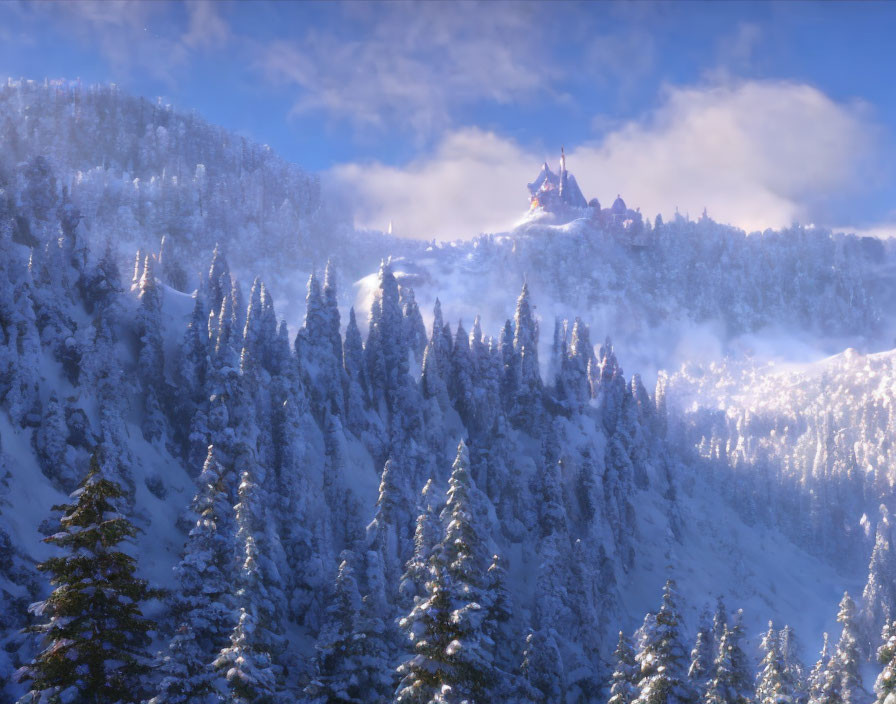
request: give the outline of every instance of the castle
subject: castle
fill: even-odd
[[[535,181],[527,185],[530,195],[530,212],[538,210],[562,216],[579,215],[575,211],[585,211],[594,220],[602,224],[636,232],[641,229],[642,219],[640,211],[629,209],[622,198],[618,195],[610,208],[602,209],[596,197],[587,202],[574,177],[566,168],[565,150],[561,146],[561,152],[559,173],[553,173],[545,161]]]
[[[560,171],[559,175],[552,172],[545,161],[536,179],[528,185],[531,209],[541,208],[549,212],[556,212],[567,206],[578,208],[584,208],[588,205],[573,175],[569,174],[566,168],[565,153],[561,147]]]

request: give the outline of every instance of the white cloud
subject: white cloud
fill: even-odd
[[[410,129],[417,135],[427,136],[451,123],[454,110],[479,101],[507,104],[524,102],[536,95],[551,93],[560,69],[551,49],[539,44],[543,36],[542,7],[531,3],[396,3],[359,3],[336,6],[342,18],[328,27],[316,26],[297,41],[282,39],[257,48],[256,68],[273,84],[297,90],[293,111],[300,114],[322,111],[358,126],[381,129]]]
[[[600,142],[568,150],[568,164],[587,197],[597,196],[605,205],[620,192],[632,208],[639,205],[645,214],[683,212],[698,216],[705,206],[713,218],[751,230],[787,225],[794,221],[824,224],[848,221],[856,199],[878,179],[877,129],[863,105],[837,103],[813,87],[794,83],[749,81],[735,84],[669,89],[660,107],[643,119],[624,124],[607,134]],[[533,178],[544,156],[489,131],[466,129],[448,133],[430,156],[419,158],[400,168],[375,163],[342,165],[331,170],[330,177],[353,194],[359,225],[382,228],[392,219],[399,235],[438,239],[469,238],[483,231],[501,231],[517,220],[526,208],[525,184]]]
[[[109,61],[113,76],[118,80],[138,72],[167,83],[174,83],[178,72],[186,68],[193,52],[220,48],[231,36],[229,25],[219,12],[220,5],[204,0],[184,3],[182,15],[175,11],[176,6],[161,2],[141,2],[133,0],[79,0],[65,3],[35,3],[28,6],[29,13],[22,13],[23,18],[30,17],[38,27],[51,20],[85,44],[95,47]]]
[[[182,43],[193,49],[213,49],[224,45],[231,36],[230,27],[219,11],[220,5],[208,0],[197,0],[186,4],[188,15],[188,28],[181,38]]]
[[[394,221],[396,235],[441,240],[473,237],[481,231],[501,231],[509,228],[526,208],[525,183],[531,178],[540,163],[513,142],[493,133],[473,128],[452,132],[443,139],[433,155],[414,161],[403,167],[393,167],[380,164],[348,164],[335,167],[329,174],[331,180],[352,195],[359,225],[384,230],[390,221]]]

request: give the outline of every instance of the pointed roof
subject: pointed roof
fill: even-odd
[[[547,163],[545,161],[535,180],[526,185],[532,196],[536,195],[543,188],[546,183],[554,187],[558,187],[560,182],[558,175],[551,171]]]

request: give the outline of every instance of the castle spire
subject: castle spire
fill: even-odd
[[[565,151],[563,146],[561,146],[561,154],[560,169],[561,175],[566,172]]]

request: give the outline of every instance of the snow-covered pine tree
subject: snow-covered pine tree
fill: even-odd
[[[614,654],[615,666],[611,680],[610,696],[608,704],[631,704],[638,696],[637,682],[639,669],[631,642],[624,632],[620,631],[616,648]]]
[[[208,302],[210,311],[217,312],[221,307],[224,298],[229,296],[232,287],[229,267],[221,245],[216,243],[214,250],[206,283],[208,291]]]
[[[162,299],[162,292],[155,275],[155,262],[152,255],[147,255],[138,288],[141,305],[137,316],[136,332],[139,342],[139,348],[137,364],[138,375],[144,391],[144,414],[142,425],[144,437],[149,441],[161,438],[167,426],[160,404],[166,401],[167,391],[164,375],[164,354],[161,325]]]
[[[116,261],[116,256],[111,240],[107,240],[103,254],[93,269],[83,274],[79,280],[79,286],[83,302],[88,313],[92,314],[99,308],[104,308],[115,303],[117,298],[117,294],[123,290],[120,273]]]
[[[822,693],[822,689],[825,682],[828,665],[831,659],[829,634],[824,632],[822,647],[819,658],[813,667],[809,675],[807,683],[807,688],[810,702],[814,704],[820,700]]]
[[[717,598],[716,609],[713,616],[712,631],[713,660],[718,653],[720,643],[725,631],[728,627],[728,619],[727,610],[723,599],[720,594]]]
[[[262,373],[265,366],[265,355],[264,347],[266,342],[262,335],[262,297],[263,285],[260,279],[256,277],[250,290],[249,305],[246,315],[246,324],[243,334],[243,343],[240,358],[240,369],[243,376],[249,379],[252,386],[257,387],[263,377]]]
[[[428,564],[434,545],[439,542],[443,528],[438,517],[434,485],[431,479],[423,486],[414,536],[414,553],[407,563],[399,587],[400,596],[405,607],[412,608],[416,603],[418,598],[422,598],[425,592],[425,586],[429,572]]]
[[[568,321],[560,316],[555,316],[554,329],[551,350],[551,355],[549,360],[547,377],[549,381],[554,380],[557,387],[561,387],[561,381],[559,377],[565,357],[566,357],[568,339]]]
[[[555,533],[566,534],[568,530],[567,517],[562,486],[563,463],[556,448],[558,443],[558,432],[555,425],[545,436],[542,467],[534,479],[532,488],[538,513],[538,531],[540,536],[545,537]]]
[[[588,378],[588,368],[594,361],[594,354],[590,341],[588,328],[580,319],[576,317],[572,330],[568,351],[561,359],[557,382],[557,392],[559,399],[565,403],[570,412],[581,412],[587,404],[591,397],[591,388]]]
[[[223,649],[215,660],[214,665],[226,678],[231,699],[238,703],[266,704],[275,700],[278,692],[281,668],[274,664],[272,656],[282,642],[279,627],[284,600],[279,593],[281,587],[269,552],[273,547],[264,528],[272,524],[266,520],[263,491],[256,482],[255,475],[262,470],[254,461],[254,454],[245,443],[239,443],[234,452],[234,464],[242,469],[238,494],[239,501],[235,508],[237,543],[241,565],[237,583],[236,600],[240,609],[239,619],[230,637],[230,646]]]
[[[349,321],[347,325],[343,347],[343,368],[347,378],[346,407],[346,426],[356,434],[360,434],[366,423],[365,411],[368,401],[368,385],[365,360],[362,339],[357,324],[354,308],[349,310]]]
[[[755,700],[756,704],[780,704],[786,701],[790,701],[789,695],[785,690],[785,665],[780,649],[780,640],[779,633],[774,629],[774,625],[770,620],[768,629],[761,642],[760,649],[762,656],[756,681]]]
[[[219,700],[218,689],[219,676],[212,667],[213,655],[224,648],[235,621],[235,606],[232,592],[237,573],[236,526],[232,507],[236,493],[236,479],[229,464],[214,446],[209,446],[207,459],[197,480],[198,489],[190,510],[198,517],[190,532],[184,555],[175,570],[179,587],[173,596],[173,612],[178,625],[159,664],[161,675],[159,692],[149,704],[213,704]]]
[[[712,631],[709,621],[708,614],[704,612],[697,634],[694,646],[690,654],[690,664],[688,672],[688,677],[692,686],[701,697],[705,694],[707,681],[711,674],[714,660]]]
[[[361,642],[361,649],[363,670],[360,675],[367,684],[367,694],[370,704],[386,704],[391,701],[396,689],[397,680],[396,665],[396,654],[399,649],[400,634],[391,616],[392,610],[385,591],[386,583],[379,554],[369,549],[363,556],[363,579],[359,576],[359,584],[364,586],[358,629],[358,638]]]
[[[182,265],[174,244],[169,235],[163,235],[160,245],[159,256],[159,263],[161,276],[163,283],[178,291],[188,291],[187,274]]]
[[[181,354],[178,375],[179,382],[189,399],[196,403],[202,402],[204,396],[206,377],[209,361],[208,314],[205,308],[204,296],[197,291],[194,300],[194,306],[181,348]]]
[[[335,274],[330,270],[326,295],[314,273],[309,277],[306,301],[306,312],[304,322],[296,337],[295,348],[304,383],[309,392],[312,408],[318,413],[331,413],[341,417],[344,413],[344,393],[342,379],[342,357],[338,307],[336,303]]]
[[[361,672],[364,663],[361,657],[363,638],[359,638],[358,627],[362,602],[352,564],[355,558],[351,551],[343,551],[329,605],[326,610],[325,621],[316,641],[315,673],[311,682],[304,690],[312,704],[363,704],[374,701],[368,698],[369,692]]]
[[[623,372],[618,363],[611,340],[608,336],[600,348],[596,368],[592,364],[592,369],[597,372],[597,376],[591,379],[592,393],[597,400],[597,404],[606,430],[610,435],[614,432],[622,412],[623,398],[626,392]]]
[[[415,297],[413,288],[402,286],[400,291],[402,300],[405,339],[414,355],[417,366],[422,365],[423,353],[427,343],[426,332],[421,313]]]
[[[896,699],[896,621],[891,621],[884,626],[881,638],[882,642],[877,652],[877,661],[883,668],[876,680],[874,687],[874,692],[876,696],[875,704],[892,704]]]
[[[459,320],[451,355],[451,375],[448,381],[449,394],[455,409],[467,428],[473,429],[475,425],[474,372],[468,336],[462,324]]]
[[[510,675],[519,661],[519,653],[515,646],[517,635],[513,627],[514,601],[508,580],[506,560],[496,553],[493,557],[486,574],[487,584],[487,593],[490,600],[488,618],[484,624],[484,629],[493,644],[496,667],[503,671],[501,676],[505,679],[510,679]]]
[[[483,337],[481,326],[481,317],[476,314],[470,334],[469,341],[474,372],[477,378],[481,377],[485,374],[488,361],[489,352],[488,345],[489,341]]]
[[[366,529],[368,546],[380,555],[387,586],[390,591],[398,587],[403,562],[405,536],[402,528],[406,523],[407,512],[406,507],[409,491],[398,463],[390,458],[384,466],[381,476],[374,518]]]
[[[426,345],[423,356],[420,385],[423,397],[427,400],[434,399],[439,413],[447,409],[450,403],[448,395],[446,379],[442,379],[437,353],[437,347],[434,340],[430,340]]]
[[[489,602],[484,561],[484,543],[474,511],[473,496],[475,489],[470,472],[468,450],[461,440],[450,478],[446,504],[442,516],[445,530],[441,541],[433,548],[429,562],[430,578],[426,585],[426,596],[401,623],[414,645],[414,654],[397,669],[402,678],[394,699],[395,704],[425,704],[432,701],[483,703],[490,701],[489,691],[495,684],[493,645],[483,626],[488,617]]]
[[[372,398],[375,405],[383,403],[390,416],[398,411],[400,403],[399,398],[402,389],[407,383],[409,370],[407,348],[404,340],[402,311],[400,307],[398,285],[389,262],[383,261],[380,267],[377,286],[370,314],[368,338],[364,348]]]
[[[563,701],[565,691],[564,668],[562,657],[555,639],[554,629],[540,629],[527,634],[520,671],[519,691],[516,697],[511,700],[520,704],[550,704]]]
[[[864,700],[865,691],[862,685],[860,669],[862,661],[856,619],[856,605],[848,593],[844,593],[839,605],[837,620],[842,626],[841,635],[834,654],[834,659],[841,678],[840,687],[840,694],[843,704],[858,704]]]
[[[18,680],[29,683],[30,690],[20,701],[24,704],[42,704],[55,701],[118,702],[125,704],[141,701],[144,691],[143,677],[149,668],[146,649],[150,641],[151,622],[142,614],[142,603],[157,595],[144,581],[135,576],[136,560],[120,548],[134,537],[137,529],[118,509],[125,492],[103,471],[98,455],[94,454],[86,477],[72,495],[73,503],[56,506],[54,510],[62,511],[60,531],[45,540],[67,554],[50,558],[37,566],[41,571],[49,573],[54,590],[47,599],[34,605],[31,611],[46,621],[27,629],[41,635],[44,648],[32,662],[18,671]]]
[[[842,689],[843,679],[839,666],[833,656],[828,662],[825,668],[821,671],[817,697],[810,698],[810,704],[843,704],[843,693]]]
[[[532,434],[537,434],[537,424],[541,421],[543,405],[543,387],[538,360],[538,325],[531,306],[528,284],[524,283],[517,303],[514,321],[513,351],[514,381],[509,416],[515,425]]]
[[[325,268],[324,283],[322,290],[324,316],[325,324],[323,333],[326,342],[329,346],[331,351],[330,357],[337,361],[337,371],[342,369],[342,353],[343,343],[341,333],[341,320],[338,305],[338,297],[336,271],[332,261],[328,260]],[[341,379],[341,375],[337,373],[337,378]]]
[[[79,482],[78,469],[74,462],[74,449],[67,443],[68,433],[64,411],[55,391],[50,395],[41,418],[41,422],[32,436],[32,442],[43,474],[64,490],[70,492],[76,488]]]
[[[258,645],[258,622],[252,613],[241,607],[237,624],[230,637],[230,646],[222,650],[212,664],[226,677],[229,692],[226,701],[230,704],[273,704],[276,700],[277,683],[269,652]]]
[[[738,610],[734,615],[730,623],[723,633],[716,658],[712,670],[712,675],[708,684],[705,699],[706,704],[749,704],[753,696],[753,685],[751,679],[751,669],[742,645],[743,636],[742,611]]]
[[[869,654],[882,628],[890,622],[896,614],[896,555],[892,541],[892,519],[886,506],[881,504],[880,509],[881,516],[877,526],[875,541],[870,560],[867,579],[862,596],[861,626],[864,650]]]
[[[635,658],[639,666],[637,704],[689,704],[695,700],[695,695],[688,682],[686,673],[687,655],[682,643],[680,632],[681,627],[674,582],[670,579],[664,584],[662,604],[654,619],[645,622],[646,627],[642,633],[642,642]]]
[[[782,690],[786,696],[790,697],[789,701],[795,704],[804,704],[808,699],[808,694],[806,686],[804,666],[799,658],[796,637],[793,630],[788,624],[779,632],[779,650],[783,665],[782,682]]]

